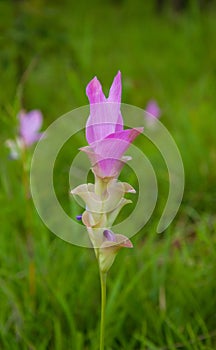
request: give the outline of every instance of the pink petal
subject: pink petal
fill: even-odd
[[[122,86],[121,81],[121,73],[119,70],[116,76],[115,76],[109,92],[109,96],[107,100],[109,102],[121,103]],[[121,131],[123,128],[123,119],[120,110],[120,105],[119,108],[118,118],[116,122],[116,126],[114,131]]]
[[[113,159],[103,159],[103,157],[102,156],[95,153],[91,146],[88,146],[80,148],[80,150],[85,152],[88,156],[90,161],[93,168],[94,173],[99,177],[101,178],[110,177],[118,177],[119,174],[122,168],[126,162],[128,160],[120,159],[121,160]]]
[[[129,147],[131,143],[143,130],[143,128],[138,128],[134,129],[129,129],[114,133],[110,134],[104,139],[100,141],[94,143],[90,146],[84,147],[80,149],[85,152],[86,152],[90,160],[94,170],[97,175],[102,178],[107,177],[116,177],[119,173],[125,162],[122,160],[122,156]]]
[[[87,121],[86,126],[86,137],[89,144],[91,144],[104,138],[108,135],[117,131],[121,131],[123,128],[123,121],[120,110],[121,96],[121,74],[119,71],[114,79],[110,90],[108,99],[106,99],[103,93],[102,88],[100,83],[96,77],[87,85],[86,91],[90,104],[90,115]]]
[[[103,178],[111,177],[112,178],[117,178],[119,175],[122,169],[125,164],[125,162],[121,160],[111,159],[105,159],[96,163],[93,168],[94,172],[98,177]]]
[[[20,134],[24,141],[27,146],[29,146],[35,142],[41,137],[41,133],[38,132],[40,129],[42,125],[43,120],[42,113],[38,110],[32,110],[30,113],[20,112],[18,116],[20,121]]]
[[[136,137],[141,133],[143,132],[143,128],[141,127],[138,128],[128,129],[113,133],[107,136],[106,139],[116,139],[128,142],[129,144],[133,142]]]
[[[86,91],[86,93],[88,97],[90,104],[105,102],[106,100],[106,99],[103,93],[101,84],[97,78],[98,77],[94,77],[89,83],[87,86]]]
[[[108,102],[112,102],[121,103],[122,83],[121,85],[121,73],[119,70],[116,76],[115,76],[109,92],[109,96],[107,100]]]
[[[118,114],[118,118],[115,126],[115,132],[122,131],[123,129],[123,119],[120,111]]]
[[[103,139],[110,134],[114,133],[116,130],[122,130],[121,117],[119,117],[120,113],[120,105],[116,103],[103,102],[105,103],[93,104],[90,105],[90,115],[87,121],[86,126],[86,139],[90,145],[95,142]]]

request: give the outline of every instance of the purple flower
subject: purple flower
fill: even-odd
[[[43,119],[42,113],[38,110],[33,110],[27,113],[26,114],[23,110],[18,114],[19,122],[20,122],[19,131],[20,136],[23,142],[26,147],[30,147],[31,145],[39,140],[42,135],[43,134],[38,131],[40,130],[42,125]]]
[[[123,121],[120,109],[121,103],[121,75],[120,70],[115,77],[109,92],[108,99],[104,96],[101,85],[96,77],[88,84],[86,91],[90,104],[90,115],[87,121],[86,128],[86,138],[90,146],[87,146],[80,149],[85,152],[86,152],[91,162],[95,174],[100,178],[113,177],[118,177],[122,167],[128,158],[123,157],[125,152],[133,141],[143,130],[143,128],[123,129]]]
[[[161,111],[156,101],[154,100],[150,100],[147,105],[145,110],[151,115],[151,117],[153,116],[155,118],[159,118],[161,115]]]

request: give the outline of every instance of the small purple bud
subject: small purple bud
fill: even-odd
[[[105,238],[109,241],[111,241],[116,242],[116,238],[114,234],[113,235],[112,231],[108,230],[104,230],[103,234]]]
[[[76,218],[79,222],[80,221],[82,220],[82,213],[81,215],[77,215]]]

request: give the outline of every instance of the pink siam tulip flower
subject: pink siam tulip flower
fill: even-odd
[[[112,264],[119,249],[123,247],[131,248],[133,246],[130,240],[125,235],[113,233],[110,229],[122,208],[131,201],[123,197],[127,193],[135,193],[134,188],[125,182],[121,182],[117,180],[119,174],[123,165],[131,157],[123,157],[124,154],[134,140],[143,130],[143,128],[123,129],[123,120],[120,109],[121,105],[121,74],[119,71],[114,79],[110,89],[108,99],[104,96],[101,85],[96,76],[87,86],[86,92],[90,103],[90,114],[86,124],[86,138],[89,144],[88,146],[81,148],[89,157],[95,177],[95,184],[88,183],[80,185],[71,191],[73,195],[78,196],[84,201],[86,209],[81,216],[78,214],[77,219],[82,221],[86,227],[97,257],[99,262],[100,270],[104,273],[108,271]]]
[[[85,152],[86,152],[91,162],[95,174],[101,178],[117,178],[124,164],[129,159],[122,156],[134,140],[143,130],[143,128],[123,129],[123,121],[120,109],[121,101],[121,73],[119,71],[114,79],[110,89],[108,99],[104,96],[101,85],[96,76],[88,85],[86,91],[90,104],[90,115],[87,121],[86,128],[86,137],[89,145],[80,149]]]
[[[40,130],[42,125],[43,119],[42,113],[38,110],[33,110],[27,113],[23,111],[21,111],[18,115],[18,116],[20,123],[19,132],[20,136],[23,141],[23,142],[26,147],[30,147],[31,145],[39,140],[42,135],[43,134],[38,131]]]
[[[145,110],[152,116],[150,117],[159,118],[161,115],[161,111],[156,101],[154,100],[150,100],[147,105]]]

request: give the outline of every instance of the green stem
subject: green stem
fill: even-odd
[[[31,208],[30,195],[29,174],[27,163],[28,159],[27,158],[27,151],[25,146],[22,151],[22,177],[24,193],[25,205],[25,235],[27,247],[27,250],[29,258],[29,272],[28,276],[29,280],[29,291],[32,298],[35,294],[36,286],[35,278],[36,279],[35,265],[34,258],[34,249],[32,233],[32,215]]]
[[[106,279],[107,273],[105,272],[100,271],[101,290],[101,316],[100,333],[100,350],[104,350],[104,342],[105,324],[105,318],[106,300]]]
[[[95,193],[101,197],[101,200],[104,196],[105,191],[106,193],[107,186],[107,182],[100,178],[95,175]]]

